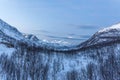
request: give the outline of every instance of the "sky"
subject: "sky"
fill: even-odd
[[[25,33],[41,34],[39,33],[49,33],[53,35],[59,36],[59,35],[56,34],[61,34],[60,36],[64,36],[62,35],[66,34],[87,35],[91,35],[97,31],[98,30],[111,25],[119,22],[120,20],[120,0],[0,0],[0,18],[13,26],[14,26],[19,30]]]

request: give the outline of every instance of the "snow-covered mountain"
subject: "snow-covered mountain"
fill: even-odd
[[[104,46],[109,44],[114,43],[120,42],[120,23],[118,24],[116,24],[110,27],[106,28],[103,29],[95,33],[91,38],[79,45],[78,46],[82,48],[96,46]]]
[[[60,44],[54,43],[50,43],[39,40],[36,36],[29,34],[23,34],[16,29],[5,22],[1,20],[0,21],[0,80],[120,80],[120,29],[120,24],[117,24],[99,31],[94,34],[91,38],[84,42],[78,45],[74,46],[68,46]]]

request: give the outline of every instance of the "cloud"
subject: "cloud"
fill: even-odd
[[[72,24],[68,24],[68,27],[71,27],[81,29],[98,29],[99,27],[98,26],[90,25],[78,25]]]
[[[52,32],[45,30],[33,30],[39,32],[47,34],[45,33],[52,33]]]
[[[82,38],[88,38],[92,36],[90,35],[78,35],[73,33],[71,34],[67,34],[70,36],[74,36]]]

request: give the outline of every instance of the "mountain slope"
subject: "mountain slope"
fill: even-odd
[[[106,28],[104,28],[104,29],[99,31],[94,34],[91,38],[77,46],[83,48],[87,47],[96,46],[103,46],[108,45],[112,43],[117,43],[118,42],[119,44],[120,40],[120,24],[116,24],[110,27]]]
[[[97,32],[88,40],[81,44],[77,46],[67,46],[59,44],[47,43],[40,40],[35,36],[33,35],[28,35],[20,33],[19,31],[6,23],[4,21],[0,20],[0,80],[120,80],[120,45],[119,40],[120,33],[119,24],[117,24],[109,28],[104,29]]]
[[[11,26],[2,20],[0,18],[0,31],[9,36],[18,40],[19,40],[24,38],[22,34],[15,28]]]

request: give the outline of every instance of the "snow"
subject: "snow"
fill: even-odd
[[[68,59],[64,58],[63,60],[64,64],[63,62],[64,68],[65,69],[60,72],[65,72],[73,70],[78,70],[78,71],[82,69],[83,68],[87,68],[85,67],[89,64],[87,63],[94,62],[92,63],[97,64],[97,62],[92,60],[92,59],[89,58],[84,56],[81,56],[77,57],[73,59],[69,58],[71,59]]]
[[[105,28],[101,30],[100,30],[94,34],[91,38],[84,42],[85,43],[79,46],[82,47],[90,46],[98,44],[111,42],[116,40],[120,39],[120,23],[113,25],[109,27]]]
[[[13,48],[9,48],[6,46],[2,44],[0,44],[0,55],[4,54],[8,56],[9,57],[11,57],[12,53],[16,50]]]
[[[120,23],[113,25],[110,27],[105,28],[97,32],[101,32],[99,33],[104,32],[111,30],[111,29],[115,29],[120,31]]]
[[[0,19],[0,31],[1,31],[7,35],[18,40],[25,38],[24,37],[17,29],[12,26],[11,26],[5,22]]]
[[[15,51],[19,54],[19,49],[17,52],[15,48],[10,48],[3,44],[0,44],[0,55],[2,55],[3,54],[8,56],[10,61],[11,61],[15,64],[11,64],[8,60],[5,64],[0,64],[0,73],[2,69],[3,70],[7,72],[5,74],[9,73],[10,70],[12,72],[9,74],[13,74],[14,75],[14,68],[9,66],[14,65],[16,69],[15,70],[18,70],[20,74],[20,80],[24,77],[27,77],[26,79],[31,80],[32,80],[31,77],[33,76],[37,78],[35,80],[40,76],[44,76],[50,80],[59,80],[63,79],[64,80],[68,80],[69,78],[64,79],[65,76],[69,74],[71,75],[72,74],[73,76],[76,75],[75,73],[70,73],[74,70],[75,70],[76,73],[77,71],[77,76],[82,76],[82,74],[87,75],[87,73],[90,74],[87,71],[89,66],[87,66],[91,63],[93,63],[93,68],[92,68],[94,72],[92,73],[98,73],[97,76],[97,80],[100,80],[99,77],[100,72],[96,72],[94,71],[99,71],[99,67],[101,69],[99,65],[100,61],[98,61],[103,59],[103,61],[102,65],[105,64],[105,61],[108,60],[110,54],[108,54],[113,52],[111,51],[113,48],[114,47],[114,51],[112,51],[116,53],[116,56],[118,56],[120,51],[120,45],[117,45],[116,49],[113,45],[112,47],[105,47],[96,51],[95,49],[81,52],[73,53],[75,52],[70,53],[68,52],[67,54],[63,52],[62,53],[56,52],[52,52],[46,51],[47,49],[44,50],[40,52],[35,52],[36,54],[31,54],[34,53],[34,52],[30,52],[32,53],[30,54],[26,54],[30,51],[24,50],[23,55],[17,56],[19,55],[15,55],[15,59],[11,57]],[[78,47],[74,46],[66,47],[69,43],[63,41],[59,41],[55,40],[56,41],[51,42],[44,40],[45,41],[39,40],[37,42],[37,37],[33,35],[24,35],[11,26],[10,26],[6,23],[0,20],[0,30],[4,33],[10,37],[12,37],[17,40],[24,39],[24,41],[28,41],[28,44],[36,43],[38,45],[42,47],[46,47],[62,51],[72,50],[76,50],[79,49]],[[97,32],[105,32],[107,33],[101,34],[98,33],[98,35],[92,37],[92,38],[85,46],[99,43],[105,41],[111,40],[107,38],[100,38],[102,35],[102,37],[114,35],[118,36],[118,33],[120,32],[120,24],[117,24],[99,31]],[[114,33],[108,31],[112,29],[116,29],[119,30],[119,31]],[[30,76],[31,71],[34,71],[38,70],[34,75]],[[87,72],[85,72],[81,74],[81,69],[83,69]],[[1,65],[6,67],[8,67],[4,70],[3,66],[1,69]],[[1,39],[4,37],[0,37],[0,42],[4,41]],[[0,79],[4,79],[1,77],[1,73],[0,75]],[[87,79],[81,79],[85,77],[84,76],[80,79],[85,80]],[[15,78],[17,74],[18,73],[15,73]],[[5,75],[5,79],[7,76],[9,75]],[[41,75],[41,70],[43,72]],[[4,63],[5,60],[3,60],[3,63]],[[10,78],[12,79],[12,75]],[[8,64],[10,65],[5,65],[7,64]],[[75,78],[78,79],[78,78],[79,77]],[[71,38],[73,37],[68,37]],[[34,66],[33,64],[34,61]],[[27,76],[25,75],[28,75],[28,77]],[[106,32],[107,30],[108,32]],[[8,39],[7,37],[6,39]],[[21,77],[22,75],[23,77]],[[68,77],[70,76],[66,76]],[[11,60],[12,59],[14,60]],[[43,74],[44,72],[44,75]],[[38,75],[39,73],[39,76]],[[71,78],[72,76],[70,77]]]

